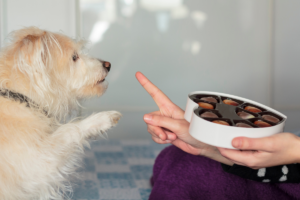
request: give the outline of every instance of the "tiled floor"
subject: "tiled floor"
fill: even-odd
[[[112,139],[108,140],[102,139],[92,143],[90,150],[86,150],[84,160],[84,167],[80,174],[82,178],[78,182],[73,182],[75,186],[72,188],[74,189],[73,200],[147,200],[151,191],[150,183],[149,181],[152,174],[152,170],[155,159],[161,150],[168,145],[161,145],[154,143],[151,139],[131,140],[120,140]],[[300,136],[300,131],[294,133]]]
[[[151,140],[105,140],[103,139],[92,143],[91,150],[86,150],[84,161],[84,168],[81,174],[81,180],[74,183],[75,184],[74,189],[73,200],[143,200],[147,200],[149,196],[151,189],[149,180],[152,174],[152,168],[156,157],[161,150],[168,145],[160,145],[155,143]]]

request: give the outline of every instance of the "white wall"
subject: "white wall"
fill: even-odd
[[[125,17],[117,12],[117,20],[110,23],[110,28],[103,34],[103,40],[97,43],[92,47],[90,52],[94,55],[112,62],[112,70],[109,77],[110,83],[110,89],[105,97],[99,100],[103,107],[111,106],[123,109],[140,106],[144,108],[155,105],[148,97],[134,79],[134,73],[139,70],[143,72],[169,95],[174,102],[184,107],[187,93],[196,90],[209,90],[229,93],[251,98],[265,104],[269,104],[270,38],[270,15],[269,1],[254,0],[204,1],[184,1],[181,6],[185,8],[187,13],[181,19],[172,18],[172,9],[160,11],[150,11],[138,6],[132,17]],[[92,17],[95,6],[83,11],[83,26],[86,39],[91,34],[86,29],[92,30],[92,22],[102,21],[96,14]],[[202,26],[197,26],[191,15],[196,14],[205,15],[207,19],[202,22]],[[159,23],[163,23],[165,19],[167,28],[163,31],[159,29]],[[98,100],[89,101],[89,106],[99,107]],[[200,48],[198,51],[192,49]],[[97,1],[103,4],[104,1]]]
[[[274,53],[275,81],[275,106],[285,109],[294,108],[300,108],[300,90],[298,89],[300,85],[300,17],[300,1],[291,0],[287,1],[283,1],[277,0],[275,10],[276,15],[275,18],[275,26],[274,43],[275,49]]]
[[[62,32],[72,37],[76,37],[76,1],[74,0],[0,0],[2,8],[1,9],[1,15],[3,19],[1,26],[2,34],[2,45],[5,40],[7,34],[14,30],[29,26],[35,26],[52,31],[58,32]]]
[[[288,116],[287,125],[287,130],[293,131],[300,130],[299,121],[300,123],[300,88],[299,90],[300,82],[300,38],[299,40],[300,32],[300,1],[294,0],[280,1],[282,0],[275,0],[274,33],[274,106],[280,110]]]

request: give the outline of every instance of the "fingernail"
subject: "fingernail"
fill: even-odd
[[[144,120],[147,121],[151,121],[152,119],[152,115],[147,114],[145,115],[144,116]]]

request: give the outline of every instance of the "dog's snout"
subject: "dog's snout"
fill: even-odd
[[[106,61],[104,61],[103,64],[104,67],[107,68],[107,69],[109,73],[111,67],[111,63]]]
[[[101,61],[103,60],[97,59],[102,63],[103,67],[105,67],[109,73],[110,70],[111,68],[111,63],[106,61]]]

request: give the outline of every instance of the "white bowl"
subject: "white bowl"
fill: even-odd
[[[232,139],[238,137],[242,136],[252,138],[257,138],[270,136],[277,133],[283,132],[284,127],[287,117],[281,113],[269,107],[251,100],[233,95],[215,92],[203,91],[196,91],[189,94],[186,107],[184,118],[190,123],[189,131],[192,136],[196,139],[200,141],[214,146],[232,149],[235,149],[231,144]],[[245,103],[249,103],[257,106],[275,114],[282,118],[281,122],[275,125],[270,127],[258,128],[246,128],[231,126],[227,126],[213,123],[202,118],[196,115],[195,111],[199,107],[197,103],[193,101],[190,97],[195,94],[204,95],[213,95],[221,97],[226,97],[242,101]]]

